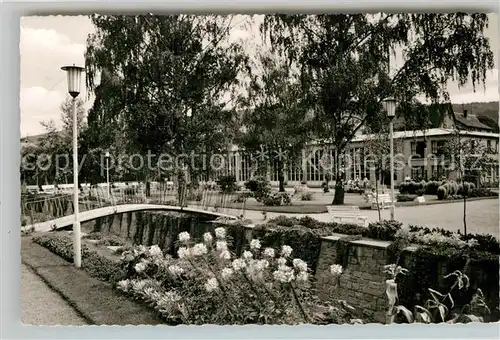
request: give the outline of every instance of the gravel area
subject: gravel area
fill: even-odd
[[[50,288],[34,273],[26,266],[22,264],[21,267],[21,311],[22,315],[21,320],[23,324],[36,325],[71,325],[76,326],[83,325],[87,325],[87,322],[77,314],[73,308],[55,292]]]

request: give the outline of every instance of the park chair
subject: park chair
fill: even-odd
[[[366,226],[367,220],[367,216],[362,216],[360,210],[358,206],[347,206],[341,205],[339,206],[333,205],[327,207],[328,211],[334,223],[335,222],[341,223],[347,221],[356,224]]]

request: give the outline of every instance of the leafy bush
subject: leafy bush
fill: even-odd
[[[203,196],[202,192],[198,191],[195,191],[191,190],[187,193],[186,198],[186,200],[189,201],[195,201],[199,202],[202,201]]]
[[[310,192],[305,192],[301,194],[301,200],[304,201],[311,201],[313,197],[312,193]]]
[[[84,238],[92,240],[97,240],[99,245],[110,246],[121,246],[125,245],[125,243],[123,239],[117,236],[113,235],[105,235],[99,232],[93,232],[88,234],[83,237]]]
[[[442,186],[439,186],[437,190],[437,196],[439,200],[443,200],[447,197],[448,193],[446,187]]]
[[[88,246],[82,245],[81,249],[82,253],[82,268],[86,270],[89,274],[91,276],[104,281],[112,282],[116,282],[122,279],[124,274],[119,265],[115,262],[99,255],[96,251],[90,250]],[[73,240],[70,236],[52,235],[44,235],[32,238],[34,242],[48,249],[52,252],[60,256],[68,262],[73,262]]]
[[[234,198],[234,203],[244,203],[248,198],[252,197],[252,193],[244,192],[243,193],[239,193],[235,199]]]
[[[472,247],[478,251],[487,252],[493,254],[500,254],[500,245],[499,240],[495,237],[491,235],[487,234],[472,234],[470,233],[466,235],[462,234],[460,230],[456,232],[451,231],[440,228],[431,228],[419,226],[410,225],[409,228],[410,234],[418,234],[424,236],[430,234],[438,234],[442,237],[432,236],[438,240],[433,243],[445,243],[447,244],[458,243],[454,241],[447,241],[445,238],[459,239],[467,243],[470,240],[475,240],[476,245]],[[418,240],[411,240],[414,242],[423,244]]]
[[[288,193],[284,192],[280,192],[273,194],[263,198],[262,201],[266,206],[282,206],[291,205],[291,197]]]
[[[440,183],[436,181],[431,181],[427,182],[424,188],[424,193],[428,195],[437,195],[437,190],[440,185]]]
[[[410,202],[415,200],[417,196],[418,195],[403,194],[399,194],[396,196],[397,202]]]
[[[417,193],[417,190],[421,190],[424,189],[425,183],[425,181],[420,182],[408,181],[409,182],[404,182],[399,185],[399,190],[400,194],[409,194],[413,195]]]
[[[271,186],[269,182],[266,177],[262,176],[258,176],[251,179],[245,183],[245,187],[252,192],[255,199],[259,202],[263,202],[264,199],[270,196],[271,190]]]
[[[232,175],[228,175],[226,176],[222,176],[218,178],[217,183],[223,193],[233,193],[237,188],[236,181],[236,177]]]
[[[388,220],[379,221],[375,222],[369,224],[367,230],[363,236],[375,239],[387,241],[391,241],[395,239],[396,233],[400,230],[402,226],[402,222]]]
[[[471,197],[491,197],[495,196],[497,197],[500,195],[496,192],[494,192],[489,189],[479,188],[481,189],[471,189],[468,196]]]

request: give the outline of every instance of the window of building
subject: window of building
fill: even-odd
[[[476,148],[476,141],[474,140],[470,140],[470,147],[472,152],[474,152]]]
[[[241,155],[240,157],[241,161],[239,173],[239,180],[242,181],[246,181],[250,179],[251,161],[251,156],[249,155]]]
[[[311,158],[309,160],[307,166],[307,181],[322,181],[324,177],[321,164],[322,150],[316,150],[313,154]]]
[[[415,181],[419,181],[423,179],[427,176],[427,172],[424,168],[424,166],[419,166],[421,167],[412,167],[411,172],[411,179]]]
[[[491,140],[487,140],[487,151],[493,150],[492,149]]]
[[[424,158],[425,156],[426,141],[420,141],[418,142],[411,142],[411,148],[412,156],[416,156],[413,158]]]
[[[302,169],[302,165],[300,160],[296,160],[287,166],[288,181],[294,181],[298,182],[302,180],[302,174],[303,176]]]

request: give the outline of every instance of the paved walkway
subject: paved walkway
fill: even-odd
[[[417,225],[431,227],[438,227],[452,231],[463,230],[463,202],[454,202],[445,204],[402,207],[395,208],[395,219],[402,222],[406,225]],[[467,202],[467,224],[468,232],[472,233],[491,234],[498,238],[500,234],[499,229],[499,199],[486,199]],[[318,214],[303,214],[277,213],[267,212],[267,219],[282,215],[299,217],[302,217],[306,215],[321,221],[330,221],[331,219],[328,213]],[[262,212],[246,210],[245,213],[245,218],[252,219],[256,224],[264,222]],[[378,212],[375,210],[362,210],[361,214],[367,217],[369,222],[378,221]],[[234,209],[225,209],[224,212],[230,214],[238,215],[242,211]],[[390,219],[390,210],[381,211],[382,219]]]
[[[56,293],[52,290],[35,274],[27,267],[21,264],[21,320],[23,324],[36,325],[71,325],[75,326],[82,325],[87,325],[86,321],[78,315],[72,307]]]

